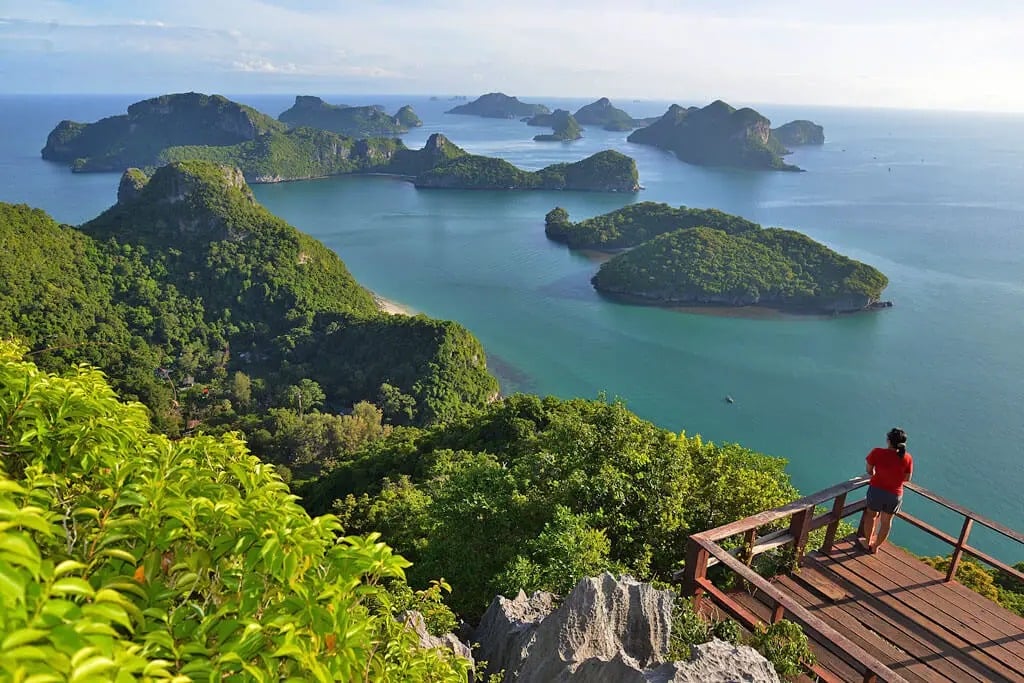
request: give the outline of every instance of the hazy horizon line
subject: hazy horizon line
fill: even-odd
[[[500,90],[489,90],[472,96],[457,92],[396,92],[346,91],[311,93],[293,91],[224,91],[178,90],[173,92],[158,92],[150,93],[138,91],[104,92],[94,91],[0,92],[0,97],[90,96],[107,97],[129,96],[147,98],[191,92],[210,95],[219,95],[230,98],[246,96],[282,96],[295,97],[301,95],[321,97],[340,96],[352,96],[365,97],[376,96],[393,97],[440,98],[465,97],[469,100],[474,100],[485,94],[497,92],[507,94]],[[822,109],[877,110],[892,111],[979,114],[1002,116],[1024,115],[1024,110],[917,107],[879,104],[872,105],[856,104],[822,104],[809,102],[743,101],[743,106],[752,107],[763,106],[802,107]],[[614,102],[640,102],[678,104],[699,101],[693,98],[668,99],[648,96],[596,96],[541,94],[516,94],[511,96],[523,100],[541,100],[545,98],[557,100],[595,100],[605,97]],[[719,100],[732,104],[728,98],[718,97],[707,101],[707,104]]]

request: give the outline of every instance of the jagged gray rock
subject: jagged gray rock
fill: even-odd
[[[471,649],[451,632],[439,637],[431,635],[427,629],[423,615],[419,611],[409,610],[402,613],[397,617],[416,633],[421,647],[429,649],[438,648],[444,648],[469,661],[472,669],[475,665]]]
[[[474,642],[479,643],[478,655],[480,659],[487,662],[486,675],[504,670],[508,681],[514,680],[533,642],[538,625],[556,608],[556,597],[551,593],[539,591],[528,597],[521,589],[517,596],[510,600],[502,596],[496,596],[482,618],[473,638]]]
[[[647,673],[643,681],[649,683],[780,683],[780,679],[772,664],[753,648],[742,645],[736,645],[720,640],[713,640],[707,643],[695,646],[691,650],[691,660],[687,662],[671,662]]]
[[[628,577],[617,579],[607,572],[601,576],[581,580],[559,608],[552,611],[554,595],[539,592],[528,598],[522,591],[513,601],[497,596],[482,619],[474,639],[480,643],[479,658],[487,660],[487,675],[505,670],[505,683],[680,683],[693,681],[771,683],[780,681],[770,663],[752,648],[714,641],[694,648],[691,662],[667,662],[674,594]]]

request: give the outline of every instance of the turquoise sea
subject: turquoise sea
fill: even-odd
[[[825,126],[827,144],[799,150],[789,158],[807,173],[746,172],[689,166],[656,149],[625,143],[626,134],[590,129],[574,143],[533,143],[537,130],[522,123],[442,114],[454,102],[417,97],[336,95],[324,99],[351,104],[413,105],[426,124],[404,137],[409,146],[420,146],[432,132],[442,132],[470,152],[499,156],[530,170],[613,147],[636,158],[645,190],[637,195],[554,192],[523,193],[421,190],[387,177],[339,178],[254,187],[258,199],[272,211],[336,249],[360,282],[382,295],[431,316],[458,320],[481,339],[507,393],[519,390],[570,397],[620,397],[632,410],[660,425],[786,457],[794,484],[808,493],[862,472],[864,454],[895,424],[908,430],[918,483],[1009,526],[1024,530],[1024,158],[1024,116],[984,114],[754,105],[776,124],[807,117]],[[893,309],[836,318],[682,312],[614,303],[597,297],[588,282],[599,263],[545,240],[543,214],[558,204],[579,220],[643,199],[717,208],[763,223],[797,229],[888,274]],[[65,223],[83,222],[114,202],[118,175],[75,175],[38,157],[48,132],[62,117],[85,121],[121,112],[140,96],[21,96],[0,95],[0,200],[38,205]],[[974,528],[971,543],[1013,563],[1024,558],[1024,548]],[[906,508],[956,535],[960,521],[908,493]],[[900,523],[893,538],[919,551],[938,552],[944,548]],[[292,104],[290,96],[233,96],[275,116]],[[636,117],[663,114],[668,102],[615,102]],[[521,97],[573,109],[587,101]]]

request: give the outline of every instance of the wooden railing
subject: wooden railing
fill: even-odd
[[[820,550],[827,554],[832,550],[840,521],[867,508],[864,500],[846,504],[848,494],[867,485],[868,477],[860,476],[780,507],[707,531],[692,535],[688,541],[684,569],[675,577],[682,582],[684,594],[693,596],[695,609],[699,610],[705,596],[748,628],[753,629],[762,624],[762,620],[714,585],[707,577],[707,568],[722,563],[774,603],[771,624],[787,618],[800,624],[813,640],[845,661],[863,676],[863,681],[904,681],[900,675],[806,609],[753,570],[750,565],[756,556],[773,549],[792,544],[794,564],[799,564],[805,552],[810,532],[825,527],[826,531]],[[907,483],[904,488],[965,516],[959,539],[953,537],[902,510],[899,517],[953,546],[954,550],[946,580],[953,580],[961,555],[966,554],[1024,581],[1023,573],[966,544],[973,524],[977,522],[1024,544],[1024,535],[967,510],[915,484]],[[744,533],[744,543],[739,549],[728,551],[721,546],[720,541]],[[835,680],[834,675],[816,665],[810,671],[824,681]],[[758,536],[759,529],[767,525],[775,525],[789,519],[787,527]],[[816,516],[816,508],[830,503],[832,509]]]
[[[979,560],[1020,581],[1024,581],[1024,573],[968,545],[967,541],[975,521],[1024,546],[1024,534],[981,516],[914,483],[909,482],[904,485],[905,490],[909,490],[963,516],[964,520],[959,537],[955,538],[919,519],[901,510],[897,516],[932,535],[953,547],[952,557],[946,577],[947,582],[953,580],[962,555],[966,554]]]

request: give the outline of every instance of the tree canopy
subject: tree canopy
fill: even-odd
[[[6,680],[280,680],[391,680],[466,681],[467,663],[444,651],[419,649],[416,636],[392,612],[398,601],[384,586],[389,582],[396,597],[403,595],[405,561],[374,536],[337,538],[338,522],[332,517],[309,518],[270,466],[251,456],[238,438],[204,436],[173,441],[152,432],[143,406],[120,402],[99,372],[82,366],[63,376],[43,372],[22,358],[25,349],[0,340],[0,676]]]

